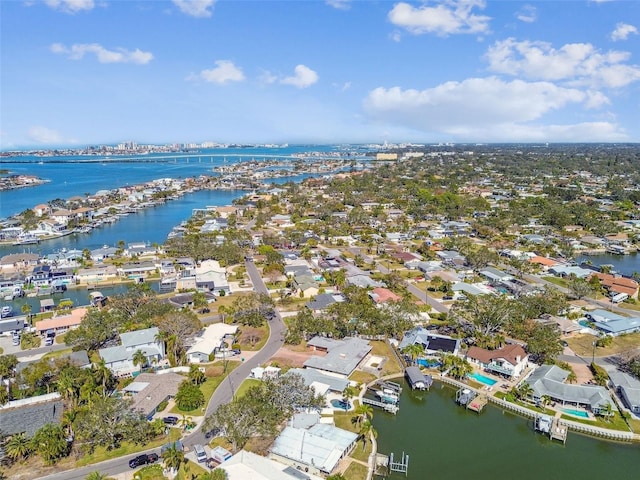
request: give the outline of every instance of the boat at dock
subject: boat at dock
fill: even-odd
[[[36,235],[30,234],[20,234],[13,243],[14,246],[21,245],[39,244],[39,239]]]

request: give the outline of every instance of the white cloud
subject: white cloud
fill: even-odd
[[[241,69],[235,65],[232,61],[226,60],[219,60],[215,62],[216,67],[211,69],[202,70],[198,75],[189,75],[188,80],[200,79],[210,83],[214,83],[220,85],[224,85],[231,82],[240,82],[245,80],[245,77]]]
[[[147,64],[154,58],[152,53],[142,51],[139,49],[131,50],[127,50],[123,48],[118,48],[114,50],[109,50],[98,44],[73,44],[71,48],[59,43],[55,43],[50,46],[50,50],[54,53],[59,54],[66,54],[70,60],[80,60],[87,54],[94,54],[100,63],[124,63]]]
[[[526,4],[516,13],[516,18],[523,22],[528,23],[534,23],[537,19],[537,11],[536,7],[532,5]]]
[[[258,82],[265,84],[272,84],[278,81],[278,77],[267,70],[264,70],[260,75],[258,78]]]
[[[621,22],[617,23],[616,27],[610,36],[611,40],[616,41],[627,40],[628,36],[632,34],[638,35],[638,30],[634,25],[626,24]]]
[[[95,6],[94,0],[44,0],[44,3],[48,6],[53,9],[59,10],[66,13],[73,14],[77,13],[84,10],[87,11],[92,10]]]
[[[295,67],[294,72],[294,76],[286,77],[280,81],[281,83],[290,85],[294,86],[298,88],[306,88],[314,84],[318,81],[318,74],[307,66],[300,64]]]
[[[571,105],[581,105],[588,109],[608,103],[608,99],[598,92],[583,91],[578,89],[561,87],[549,82],[528,82],[520,80],[505,81],[495,77],[467,79],[461,82],[448,82],[423,90],[392,88],[377,88],[370,92],[364,102],[364,109],[375,120],[394,125],[399,125],[424,132],[437,132],[470,139],[523,139],[528,128],[542,132],[541,127],[537,127],[532,123],[540,120],[544,115]],[[558,133],[563,127],[557,127]],[[569,137],[568,129],[565,134]]]
[[[330,6],[334,8],[342,10],[346,10],[350,9],[351,4],[351,0],[326,0],[325,3]]]
[[[472,13],[473,8],[485,9],[485,0],[445,0],[441,3],[432,5],[426,4],[417,8],[407,3],[401,2],[394,5],[388,16],[391,23],[397,26],[401,27],[414,34],[433,33],[442,36],[446,36],[450,34],[462,34],[485,33],[489,31],[489,23],[490,17]]]
[[[629,52],[611,51],[602,53],[589,43],[564,44],[560,49],[556,49],[546,42],[517,41],[512,38],[497,42],[489,48],[485,57],[489,64],[489,69],[494,72],[538,80],[565,81],[569,85],[588,85],[592,87],[603,87],[617,88],[625,86],[640,79],[640,66],[624,64],[630,57]]]
[[[49,128],[42,126],[34,126],[30,127],[27,133],[28,138],[32,141],[41,144],[58,144],[62,143],[62,137],[59,132]]]
[[[211,17],[212,13],[212,9],[215,4],[216,0],[172,0],[173,2],[178,8],[184,14],[198,18],[202,18]]]

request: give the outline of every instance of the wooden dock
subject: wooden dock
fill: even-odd
[[[483,408],[487,405],[488,401],[486,395],[478,395],[467,403],[467,408],[478,413],[482,412]]]
[[[561,415],[558,411],[554,417],[552,422],[550,431],[549,435],[552,440],[556,439],[566,443],[568,428],[560,419]]]
[[[381,408],[388,412],[395,414],[398,412],[399,408],[398,404],[387,403],[379,401],[365,397],[362,397],[362,403],[367,404]]]

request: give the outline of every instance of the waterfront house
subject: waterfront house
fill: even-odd
[[[32,208],[33,211],[37,217],[40,217],[48,215],[51,213],[51,208],[49,205],[45,204],[38,204]]]
[[[124,376],[131,375],[134,371],[138,371],[140,368],[133,365],[133,357],[137,350],[142,351],[146,358],[148,363],[152,363],[164,359],[165,353],[164,342],[157,339],[159,331],[157,327],[140,330],[120,334],[121,344],[122,345],[100,349],[98,352],[100,356],[105,362],[106,366],[117,376]]]
[[[67,225],[72,217],[74,216],[73,212],[65,209],[60,209],[51,213],[50,218],[60,224]]]
[[[37,265],[40,257],[38,254],[28,253],[18,253],[16,254],[11,254],[3,256],[0,260],[0,270],[3,271],[30,270]]]
[[[638,417],[640,417],[640,380],[629,374],[616,369],[607,370],[610,379],[610,383],[615,392],[622,400],[625,406]]]
[[[470,347],[466,355],[467,360],[485,370],[490,372],[500,374],[512,378],[516,378],[520,376],[528,366],[528,355],[520,345],[516,344],[512,344],[495,350],[489,350],[474,346]]]
[[[284,464],[272,459],[263,457],[251,452],[245,450],[241,450],[230,458],[223,462],[220,466],[226,473],[228,480],[321,480],[323,478],[297,469],[290,465]]]
[[[269,451],[269,457],[300,470],[317,475],[329,475],[337,466],[340,460],[348,455],[354,448],[359,437],[358,434],[338,428],[333,425],[321,423],[317,423],[308,428],[298,428],[291,426],[285,427],[276,439]]]
[[[605,334],[613,336],[640,331],[640,317],[625,317],[616,313],[601,309],[597,309],[585,314],[585,316],[589,321],[593,322],[596,328]]]
[[[531,398],[537,404],[541,402],[544,396],[548,396],[554,401],[564,405],[568,404],[591,409],[594,414],[598,414],[609,405],[614,405],[607,389],[601,386],[593,385],[574,385],[565,383],[570,372],[555,365],[544,365],[534,370],[532,374],[525,380],[532,389]]]
[[[448,336],[436,334],[420,326],[419,326],[407,332],[406,332],[398,346],[398,350],[402,351],[407,346],[415,344],[419,344],[423,346],[426,354],[447,353],[457,355],[459,351],[461,343],[460,339],[455,339]]]
[[[304,367],[327,372],[347,377],[358,367],[372,348],[368,341],[360,338],[351,338],[347,337],[341,340],[330,339],[316,336],[308,341],[307,345],[310,349],[320,351],[327,352],[325,356],[312,356],[304,362]]]
[[[149,421],[157,411],[159,405],[171,398],[175,397],[180,385],[185,379],[185,377],[176,373],[168,372],[159,374],[147,373],[142,373],[135,378],[135,381],[127,385],[123,391],[132,398],[131,410],[143,414]]]
[[[200,335],[194,339],[194,343],[186,352],[188,363],[204,363],[212,361],[213,357],[216,352],[227,348],[226,341],[234,338],[238,330],[238,325],[229,325],[222,323],[216,323],[205,328]]]
[[[639,284],[633,279],[620,276],[615,276],[611,274],[602,273],[598,272],[594,272],[589,278],[596,277],[599,279],[601,285],[612,295],[623,293],[632,298],[638,298]]]
[[[157,268],[154,262],[148,261],[146,262],[136,262],[125,264],[119,267],[117,267],[118,275],[123,278],[132,279],[139,279],[144,278],[155,273]]]
[[[116,256],[119,250],[115,247],[110,247],[105,245],[102,248],[91,250],[90,254],[92,261],[97,262],[101,262],[106,259]]]
[[[112,265],[102,265],[91,268],[78,269],[75,276],[76,278],[76,282],[80,284],[99,284],[117,278],[118,274],[116,267]]]
[[[51,266],[47,265],[39,265],[34,267],[30,275],[26,278],[29,283],[35,286],[41,286],[50,284],[51,270]]]
[[[307,386],[313,387],[316,394],[326,394],[330,392],[337,394],[342,394],[350,382],[348,378],[342,376],[338,376],[322,372],[313,368],[294,368],[287,371],[284,375],[299,375]]]

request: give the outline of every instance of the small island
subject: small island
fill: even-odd
[[[11,175],[4,177],[0,177],[0,191],[10,190],[20,188],[36,186],[41,185],[50,181],[39,177],[31,175]],[[10,173],[10,171],[6,169],[0,169],[0,175],[6,175]]]

